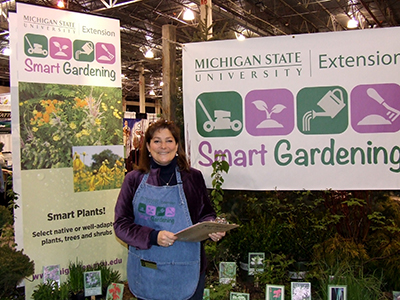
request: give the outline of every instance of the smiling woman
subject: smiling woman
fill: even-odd
[[[168,165],[177,154],[178,146],[171,132],[167,129],[160,129],[154,133],[154,135],[149,144],[147,144],[147,148],[153,158],[155,162],[162,166]]]
[[[205,281],[206,259],[203,246],[200,242],[186,242],[178,241],[175,233],[200,222],[215,220],[216,214],[211,205],[203,176],[200,171],[190,167],[186,159],[186,155],[181,144],[179,128],[172,122],[164,120],[159,120],[148,127],[144,137],[138,169],[127,173],[116,203],[114,229],[117,237],[129,245],[129,254],[127,268],[129,287],[135,296],[139,299],[158,299],[160,294],[168,294],[170,299],[181,299],[202,300]],[[224,236],[226,232],[215,232],[208,236],[214,241],[218,241]],[[183,283],[178,285],[173,284],[176,282]],[[172,292],[170,286],[174,286]]]

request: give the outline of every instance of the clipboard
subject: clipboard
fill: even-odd
[[[220,223],[213,221],[204,221],[191,226],[176,233],[175,232],[175,236],[178,237],[177,241],[194,242],[199,242],[205,240],[209,238],[208,234],[215,232],[225,232],[235,228],[239,227],[239,225],[233,224],[228,224]]]

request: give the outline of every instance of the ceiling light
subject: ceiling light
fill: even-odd
[[[238,41],[242,41],[245,40],[245,36],[243,34],[236,32],[235,33],[236,38]]]
[[[154,90],[150,90],[149,93],[149,95],[154,96],[155,96],[155,94]]]
[[[63,0],[59,0],[57,4],[57,7],[60,8],[64,8],[65,7],[64,2]]]
[[[347,28],[352,29],[354,29],[358,27],[358,22],[354,17],[350,19],[347,24]]]
[[[183,16],[183,19],[187,21],[190,21],[195,19],[193,11],[189,9],[185,9]]]
[[[145,54],[145,57],[148,58],[154,58],[154,54],[152,50],[150,49],[148,49]]]
[[[4,48],[2,52],[4,54],[2,55],[9,56],[11,55],[11,51],[10,48]]]

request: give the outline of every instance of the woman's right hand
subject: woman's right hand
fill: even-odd
[[[167,231],[163,230],[159,232],[157,238],[157,242],[159,246],[166,247],[172,246],[177,238],[174,233]]]

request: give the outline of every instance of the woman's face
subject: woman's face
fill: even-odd
[[[168,165],[172,161],[176,154],[178,149],[178,145],[175,140],[170,130],[165,128],[159,130],[154,133],[153,137],[147,145],[147,148],[153,158],[155,162],[162,166]]]

